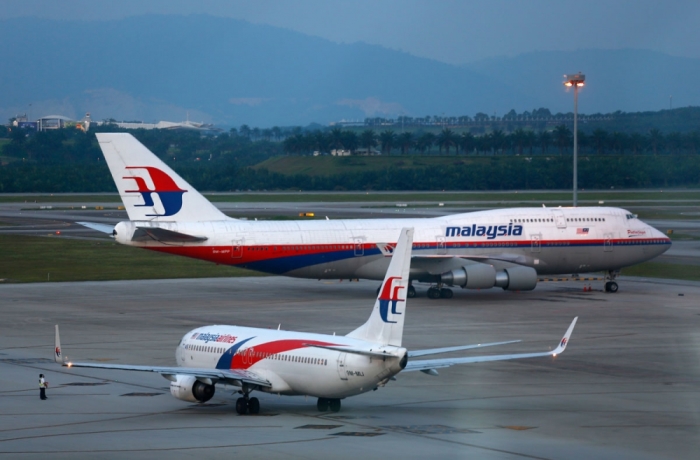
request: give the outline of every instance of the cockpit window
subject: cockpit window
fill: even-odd
[[[626,218],[629,220],[631,219],[635,219],[639,216],[635,214],[626,214]]]

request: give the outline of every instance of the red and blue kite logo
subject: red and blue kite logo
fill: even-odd
[[[383,285],[378,299],[379,301],[380,316],[385,323],[396,323],[396,321],[390,321],[388,317],[390,305],[391,307],[391,314],[396,315],[402,315],[396,309],[398,302],[405,302],[405,299],[400,299],[398,293],[400,289],[405,289],[405,286],[393,286],[393,281],[403,279],[400,277],[389,277]]]
[[[141,167],[126,167],[126,169],[143,169],[147,171],[154,185],[154,190],[149,189],[143,177],[129,176],[123,177],[123,179],[130,179],[135,181],[138,188],[137,190],[126,190],[125,193],[140,193],[143,199],[144,204],[134,206],[142,207],[153,207],[154,203],[152,195],[153,193],[157,194],[164,209],[164,214],[147,214],[147,216],[153,216],[158,217],[175,215],[181,210],[183,202],[182,195],[188,191],[179,188],[171,177],[161,170],[154,167],[145,166]]]

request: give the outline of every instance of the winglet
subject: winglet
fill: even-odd
[[[564,336],[560,342],[558,346],[552,353],[552,355],[556,356],[564,351],[570,339],[572,333],[577,321],[578,317],[575,317],[569,327]]]
[[[65,364],[65,358],[62,352],[60,341],[59,326],[55,324],[55,339],[54,358],[55,362],[61,364]]]

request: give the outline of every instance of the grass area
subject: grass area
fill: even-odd
[[[673,279],[695,281],[700,281],[700,265],[691,265],[671,264],[656,262],[647,262],[634,266],[628,267],[621,271],[624,276],[634,276],[656,278]]]
[[[6,235],[0,235],[0,279],[4,279],[8,282],[35,282],[86,281],[181,278],[256,276],[260,273],[227,266],[222,266],[207,262],[125,246],[109,241],[102,242],[96,241],[63,239],[59,237],[41,237]]]

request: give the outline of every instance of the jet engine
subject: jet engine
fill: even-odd
[[[496,274],[496,279],[495,286],[503,288],[505,290],[515,291],[522,290],[531,290],[535,289],[537,282],[537,272],[531,267],[518,266],[504,269]]]
[[[170,391],[173,396],[178,399],[190,402],[198,402],[202,403],[210,400],[215,395],[215,385],[203,383],[193,376],[187,375],[175,375],[175,381],[170,382]]]
[[[461,267],[442,274],[441,277],[441,282],[450,286],[459,286],[470,289],[486,289],[494,287],[500,287],[506,290],[516,291],[517,290],[532,290],[536,287],[537,281],[537,273],[532,267],[512,267],[497,272],[493,266],[485,264],[474,264]]]
[[[485,264],[474,264],[464,266],[442,274],[441,279],[442,283],[452,286],[460,286],[464,288],[475,289],[483,289],[495,287],[496,279],[496,272],[493,266]]]

